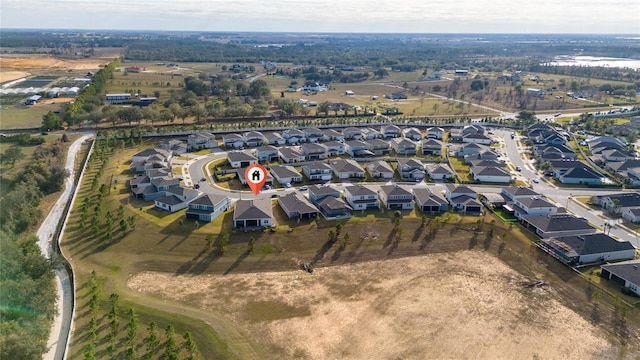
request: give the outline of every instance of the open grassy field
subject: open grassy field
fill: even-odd
[[[60,103],[47,100],[34,106],[29,106],[19,105],[4,107],[0,108],[0,130],[12,129],[35,128],[42,126],[42,116],[51,111],[60,111],[61,106]]]
[[[152,209],[152,203],[131,200],[126,182],[111,183],[110,191],[101,202],[103,215],[108,210],[117,218],[117,208],[123,204],[124,217],[137,216],[136,229],[117,230],[109,241],[102,225],[95,231],[81,224],[80,207],[85,198],[97,200],[89,185],[101,163],[94,162],[81,187],[62,246],[74,265],[79,291],[71,356],[80,357],[91,338],[88,324],[91,317],[87,284],[89,273],[94,269],[100,279],[96,342],[97,354],[106,355],[109,329],[107,313],[109,293],[120,294],[120,334],[125,337],[128,308],[134,308],[141,322],[135,342],[138,356],[162,354],[162,347],[147,351],[144,344],[148,323],[156,321],[161,329],[173,322],[177,335],[192,330],[202,358],[320,358],[423,357],[429,353],[444,357],[511,357],[520,352],[532,357],[555,358],[567,354],[603,358],[637,356],[638,311],[629,311],[622,328],[611,325],[618,318],[612,315],[614,297],[603,291],[595,311],[591,295],[599,289],[530,244],[533,236],[516,225],[506,225],[489,214],[481,218],[446,213],[442,216],[427,215],[424,225],[418,212],[403,211],[400,230],[393,230],[394,213],[380,210],[359,213],[344,222],[338,240],[329,240],[327,235],[339,222],[289,220],[274,202],[275,232],[232,230],[232,210],[208,224],[182,219],[182,212],[169,214]],[[112,175],[119,177],[128,173],[127,158],[139,148],[128,148],[109,158],[100,182],[108,184]],[[207,246],[206,236],[217,239],[223,229],[230,232],[230,242],[224,255]],[[525,290],[520,283],[541,278],[550,286]],[[299,270],[301,262],[310,262],[316,269],[314,276]],[[257,239],[254,253],[249,253],[247,245],[251,237]],[[539,347],[551,339],[558,339],[554,346]],[[464,333],[464,343],[449,341]],[[619,331],[629,345],[620,347]],[[624,301],[634,301],[621,294],[617,295]]]

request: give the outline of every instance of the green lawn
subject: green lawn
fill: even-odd
[[[59,104],[45,104],[47,105],[26,106],[18,105],[0,109],[0,130],[8,129],[37,128],[41,126],[43,116],[50,111],[60,111],[61,107]]]

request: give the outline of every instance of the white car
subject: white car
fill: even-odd
[[[539,184],[539,179],[538,178],[535,178],[531,179],[532,182],[537,184],[538,182]]]
[[[308,187],[306,186],[301,186],[299,189],[299,191],[307,191],[308,189]]]

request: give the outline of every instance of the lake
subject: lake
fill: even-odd
[[[554,58],[554,61],[549,63],[550,65],[565,66],[597,66],[610,67],[627,68],[640,69],[640,60],[625,58],[599,57],[589,56],[580,56],[562,55]]]

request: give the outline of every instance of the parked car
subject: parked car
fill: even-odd
[[[534,183],[537,183],[535,184],[539,183],[539,180],[537,178],[533,178],[531,181]]]
[[[516,170],[518,171],[522,171],[522,168],[520,166],[516,166]]]
[[[301,191],[307,191],[308,189],[308,187],[306,186],[302,186],[298,189]]]

